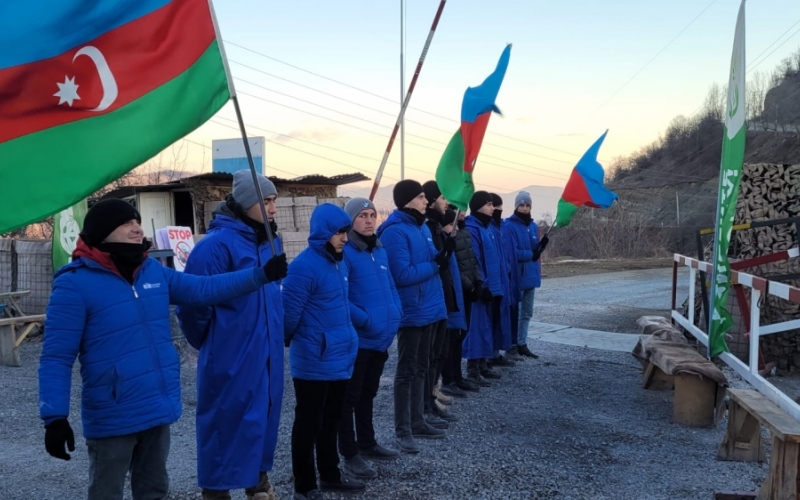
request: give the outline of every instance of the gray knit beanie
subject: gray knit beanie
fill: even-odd
[[[365,198],[360,197],[356,197],[349,200],[344,206],[344,210],[348,215],[353,222],[355,219],[363,210],[370,209],[377,211],[374,204],[369,200]]]
[[[233,184],[232,195],[235,201],[240,204],[242,208],[246,210],[264,200],[259,200],[256,191],[251,172],[248,168],[234,172],[233,177]],[[271,181],[261,174],[257,174],[257,176],[263,198],[273,195],[277,195],[277,190],[275,186]]]
[[[514,205],[515,209],[521,205],[521,204],[525,204],[532,205],[532,199],[530,194],[526,191],[521,191],[516,195]]]

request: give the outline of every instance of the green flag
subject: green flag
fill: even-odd
[[[53,270],[54,272],[70,262],[72,253],[75,249],[79,235],[83,225],[83,221],[87,211],[87,202],[85,198],[78,202],[78,203],[59,212],[54,217],[52,237],[52,252]]]
[[[709,354],[713,357],[729,350],[725,340],[725,334],[733,324],[731,315],[726,309],[730,286],[730,264],[728,260],[728,253],[742,171],[746,138],[745,109],[745,73],[746,69],[745,46],[745,0],[742,0],[738,14],[732,55],[723,141],[719,188],[712,278],[713,306],[709,330]]]
[[[442,192],[449,203],[455,206],[461,211],[466,211],[475,189],[472,179],[472,173],[463,169],[465,158],[465,146],[459,129],[450,140],[440,160],[436,173],[436,182]]]

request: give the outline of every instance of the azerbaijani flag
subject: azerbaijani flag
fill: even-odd
[[[555,225],[561,227],[569,225],[572,217],[579,207],[586,206],[597,208],[609,208],[618,198],[617,194],[607,189],[604,185],[604,171],[597,159],[598,153],[608,132],[607,130],[586,152],[574,168],[566,185],[561,198],[558,203]]]
[[[231,97],[223,58],[209,0],[35,0],[5,1],[0,7],[0,93],[0,196],[4,209],[0,211],[0,235],[63,210],[156,155],[161,150],[201,125],[218,111]]]
[[[504,50],[493,73],[488,76],[482,84],[477,87],[469,87],[465,92],[462,103],[461,120],[461,127],[450,140],[440,160],[436,173],[436,181],[443,196],[460,210],[465,212],[475,191],[472,175],[492,111],[500,113],[495,103],[510,60],[511,43]]]

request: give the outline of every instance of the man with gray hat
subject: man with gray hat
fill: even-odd
[[[265,264],[270,283],[256,292],[214,307],[179,307],[178,315],[183,331],[191,345],[199,350],[197,366],[197,402],[196,417],[198,480],[203,500],[230,500],[230,489],[246,488],[247,499],[274,500],[276,496],[267,475],[272,469],[277,440],[284,384],[283,305],[279,281],[287,275],[287,262],[275,224],[277,190],[272,182],[261,174],[257,176],[263,199],[258,198],[252,174],[248,169],[234,172],[232,194],[216,208],[206,236],[198,242],[189,257],[185,272],[189,274],[214,275]],[[273,255],[261,208],[265,211],[278,255]]]
[[[391,459],[399,457],[399,452],[379,445],[376,440],[373,424],[373,401],[377,394],[385,363],[389,356],[388,349],[397,334],[402,312],[400,300],[389,266],[388,256],[376,234],[377,212],[373,203],[365,198],[352,198],[343,208],[353,222],[344,251],[344,258],[349,270],[348,282],[349,286],[348,295],[351,320],[356,330],[359,341],[358,351],[352,376],[348,382],[338,433],[338,448],[344,459],[344,470],[360,479],[373,479],[379,474],[363,458]]]

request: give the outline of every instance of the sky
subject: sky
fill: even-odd
[[[474,176],[477,187],[507,192],[529,185],[563,186],[575,162],[606,129],[610,130],[599,157],[606,168],[615,157],[627,155],[655,140],[675,116],[697,113],[711,84],[727,81],[739,0],[672,0],[668,2],[633,0],[586,1],[498,0],[450,0],[445,6],[406,114],[404,159],[406,179],[431,180],[445,145],[457,128],[462,97],[466,87],[478,85],[493,70],[506,43],[513,43],[510,65],[496,103],[504,114],[492,116]],[[218,0],[214,6],[249,136],[266,136],[266,174],[288,177],[317,173],[328,175],[359,172],[374,178],[400,108],[400,0],[310,0],[283,2],[256,0]],[[755,71],[769,71],[800,46],[800,3],[796,0],[750,0],[746,6],[748,77]],[[188,170],[211,171],[211,140],[239,137],[234,108],[229,103],[217,116],[187,137]],[[417,64],[440,0],[406,0],[406,87]],[[394,145],[381,185],[400,180],[400,140]]]

